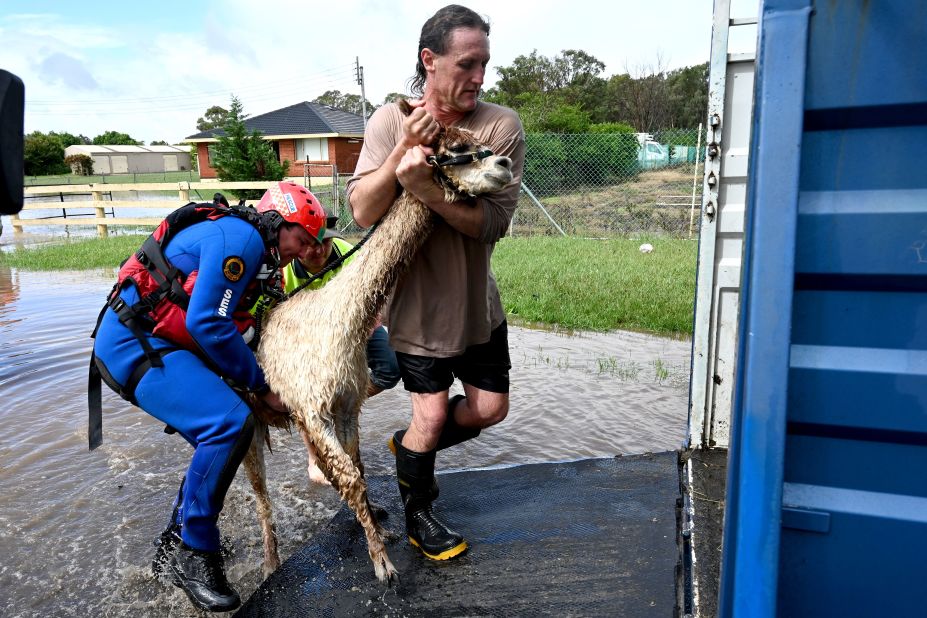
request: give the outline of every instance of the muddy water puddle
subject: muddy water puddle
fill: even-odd
[[[197,616],[182,593],[155,580],[150,574],[151,542],[165,525],[172,500],[189,458],[189,448],[179,437],[165,435],[159,422],[104,390],[104,444],[96,452],[87,452],[86,376],[92,326],[115,277],[112,270],[47,273],[21,272],[0,266],[0,556],[0,616]],[[677,449],[685,435],[690,342],[632,333],[560,333],[510,326],[512,401],[509,419],[472,441],[439,454],[438,468],[453,469],[606,456]],[[268,467],[283,558],[289,556],[324,526],[341,504],[331,488],[309,485],[300,437],[276,431]],[[230,489],[220,525],[229,551],[226,568],[244,599],[260,585],[261,540],[249,484],[242,473]],[[393,472],[385,438],[409,422],[409,397],[399,386],[368,401],[361,418],[362,449],[369,476]]]

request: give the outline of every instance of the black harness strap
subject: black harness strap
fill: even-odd
[[[140,325],[138,320],[139,316],[144,315],[147,311],[141,312],[137,310],[140,303],[130,306],[119,296],[115,295],[108,302],[106,306],[112,308],[117,315],[121,323],[125,325],[140,343],[147,358],[148,362],[157,367],[163,367],[159,353],[153,348],[145,335],[145,331]]]
[[[88,376],[88,434],[89,450],[93,450],[102,444],[102,394],[101,383],[104,382],[121,397],[134,405],[138,405],[134,393],[138,384],[147,371],[152,367],[164,367],[163,357],[179,348],[171,347],[154,350],[137,321],[130,317],[127,321],[123,322],[140,342],[147,357],[134,368],[125,385],[121,385],[116,381],[103,363],[91,352]],[[95,338],[106,309],[113,307],[121,321],[127,312],[127,305],[119,299],[122,304],[123,311],[116,309],[112,301],[104,304],[90,338]]]
[[[102,406],[101,375],[97,367],[96,362],[95,354],[91,352],[88,381],[88,408],[89,412],[88,427],[88,432],[89,450],[93,450],[102,444]]]
[[[146,358],[135,367],[124,385],[120,385],[112,376],[104,364],[91,352],[88,383],[88,401],[89,417],[88,432],[89,450],[93,450],[102,444],[102,405],[101,382],[104,382],[121,397],[134,405],[138,405],[135,396],[135,390],[147,371],[154,366],[163,367],[163,357],[179,349],[171,347],[155,350],[157,365],[150,358]]]
[[[156,292],[157,298],[153,305],[158,303],[162,297],[166,297],[186,311],[189,304],[189,296],[183,288],[180,278],[181,271],[167,261],[163,253],[162,245],[150,235],[144,242],[136,257],[142,265],[146,267],[151,275],[160,285]]]
[[[440,155],[433,155],[426,157],[427,162],[432,165],[440,167],[464,165],[484,159],[494,155],[494,153],[488,149],[478,151],[474,151],[457,155],[446,154]]]

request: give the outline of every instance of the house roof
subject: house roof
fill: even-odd
[[[328,106],[304,101],[281,109],[245,119],[244,124],[248,131],[256,130],[265,136],[315,136],[324,135],[328,136],[363,137],[364,129],[364,121],[362,116]],[[210,141],[226,134],[222,129],[211,129],[187,137],[186,141]]]
[[[139,153],[186,154],[190,154],[189,146],[177,146],[161,145],[149,146],[77,144],[69,146],[65,149],[67,155],[80,153],[90,155],[117,154]]]

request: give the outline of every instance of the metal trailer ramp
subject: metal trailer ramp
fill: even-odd
[[[327,527],[272,574],[235,615],[284,617],[301,616],[671,616],[677,609],[677,506],[681,494],[677,452],[455,472],[439,475],[441,495],[435,506],[449,525],[464,535],[471,547],[466,554],[445,563],[426,560],[412,548],[405,537],[402,512],[394,477],[369,478],[370,497],[390,511],[386,526],[397,537],[388,543],[389,555],[400,573],[400,583],[389,590],[375,578],[362,531],[348,507],[343,506]]]

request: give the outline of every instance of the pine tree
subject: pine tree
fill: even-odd
[[[249,133],[245,125],[245,116],[241,101],[233,95],[230,109],[223,128],[225,135],[219,137],[214,150],[213,165],[222,181],[255,181],[266,180],[271,181],[282,180],[287,174],[290,162],[286,160],[281,163],[270,144],[262,138],[259,131],[253,130]],[[247,199],[258,199],[264,192],[259,190],[240,190],[235,193]]]

